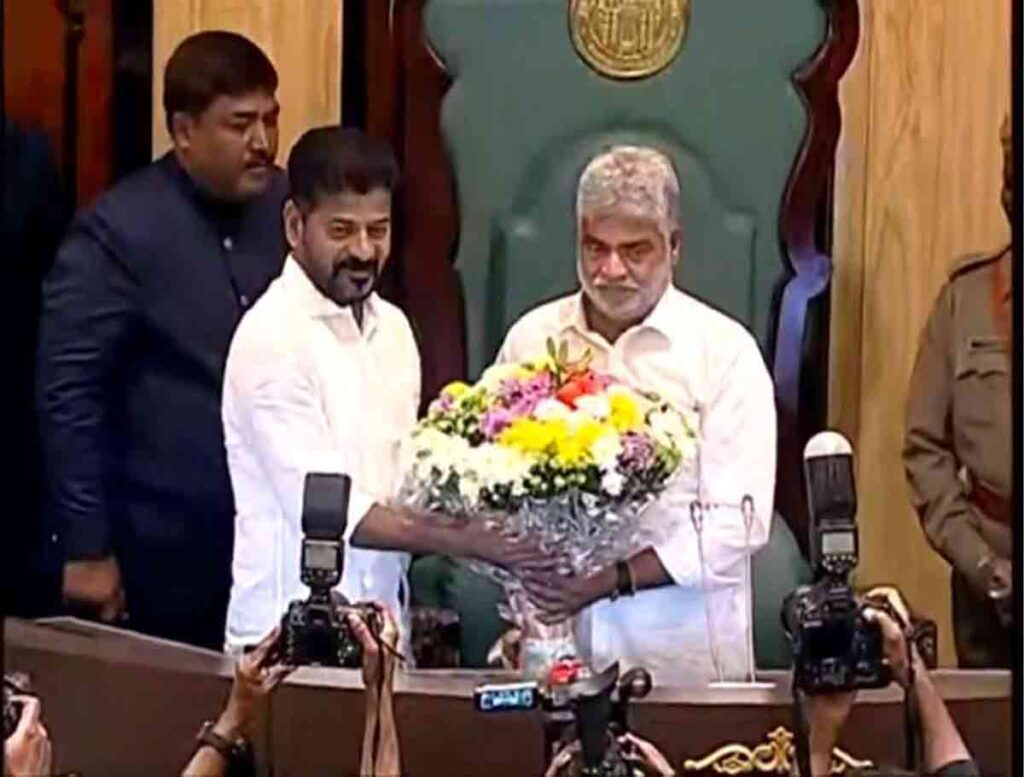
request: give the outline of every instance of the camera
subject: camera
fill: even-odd
[[[881,627],[864,617],[864,606],[858,602],[850,585],[850,576],[858,561],[858,542],[852,449],[848,441],[836,432],[821,432],[808,442],[804,455],[804,463],[809,513],[810,554],[814,576],[814,583],[799,588],[784,600],[781,614],[784,628],[790,639],[793,653],[795,685],[808,694],[886,687],[892,680],[891,671],[885,662]]]
[[[545,754],[549,762],[561,749],[578,741],[579,749],[569,767],[569,774],[581,777],[631,777],[635,772],[625,758],[617,740],[628,731],[628,708],[630,700],[645,697],[652,688],[651,675],[643,668],[633,668],[620,677],[617,663],[600,673],[590,673],[577,663],[572,666],[556,667],[549,682],[543,686],[534,682],[480,686],[474,693],[474,707],[481,712],[524,711],[540,708],[544,719]]]
[[[2,696],[4,739],[9,738],[16,730],[22,714],[24,705],[23,701],[13,697],[20,696],[29,696],[34,695],[31,690],[31,686],[28,676],[21,673],[4,674]]]
[[[378,635],[383,627],[381,615],[372,605],[360,604],[353,605],[332,588],[341,580],[344,559],[343,538],[352,480],[346,475],[310,473],[305,478],[302,517],[303,538],[300,559],[301,581],[310,588],[309,599],[291,601],[282,619],[282,650],[286,664],[293,666],[315,665],[326,667],[356,668],[362,665],[362,647],[347,621],[348,614],[354,612],[366,622],[372,633]]]

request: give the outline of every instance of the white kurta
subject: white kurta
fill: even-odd
[[[227,455],[236,507],[233,577],[226,626],[226,646],[231,649],[258,641],[279,622],[290,601],[308,596],[308,588],[300,582],[301,510],[305,475],[310,472],[347,473],[353,482],[345,540],[374,502],[392,499],[399,484],[402,446],[415,425],[420,391],[420,362],[414,338],[406,316],[396,307],[374,295],[366,301],[362,331],[349,308],[340,307],[319,293],[293,258],[288,258],[281,274],[241,321],[230,347],[224,382],[223,417]],[[380,600],[402,618],[407,554],[346,547],[344,573],[338,588],[350,601]]]
[[[524,315],[509,331],[497,361],[520,362],[545,356],[547,338],[568,341],[573,358],[589,348],[594,356],[593,366],[635,387],[657,393],[684,411],[698,412],[700,442],[698,460],[692,470],[677,478],[652,509],[683,513],[674,536],[654,549],[675,584],[612,601],[604,599],[585,609],[576,620],[577,641],[584,655],[599,670],[617,660],[627,666],[642,666],[651,671],[658,685],[694,685],[717,679],[711,652],[714,644],[725,679],[742,679],[746,666],[747,591],[743,588],[745,557],[767,542],[773,506],[776,448],[776,415],[773,385],[755,340],[741,324],[671,286],[645,321],[621,335],[613,346],[586,326],[580,293],[547,303]],[[700,501],[717,505],[705,513],[702,566],[695,529],[688,516],[699,491]],[[755,518],[748,541],[740,506],[745,495],[753,497]]]

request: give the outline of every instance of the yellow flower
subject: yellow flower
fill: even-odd
[[[467,393],[471,387],[463,381],[455,381],[448,384],[443,388],[442,393],[444,393],[455,399]]]
[[[620,434],[635,430],[641,426],[643,419],[639,406],[633,397],[627,393],[617,391],[609,394],[610,413],[609,417],[612,424]]]
[[[501,445],[515,449],[527,454],[542,455],[550,453],[552,448],[556,445],[557,440],[566,436],[568,427],[563,419],[555,419],[543,421],[527,418],[520,418],[515,421],[501,433],[498,440]]]
[[[604,436],[610,429],[607,425],[591,419],[586,419],[574,426],[569,434],[556,440],[556,459],[561,466],[573,466],[592,463],[593,459],[593,448],[596,442]]]

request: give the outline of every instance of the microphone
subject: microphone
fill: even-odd
[[[750,538],[755,518],[755,510],[753,497],[747,493],[741,500],[741,514],[744,522],[743,577],[743,589],[746,605],[745,643],[746,655],[746,679],[748,683],[753,683],[756,679],[756,665],[754,649],[753,624],[752,556]]]

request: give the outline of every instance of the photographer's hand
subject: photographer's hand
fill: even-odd
[[[877,623],[881,629],[883,641],[883,652],[885,660],[892,670],[894,680],[905,689],[909,687],[912,678],[918,671],[926,671],[915,647],[908,644],[905,634],[898,623],[887,612],[869,606],[864,608],[864,618],[869,622]]]
[[[360,774],[365,776],[401,775],[401,759],[393,706],[393,684],[399,632],[395,621],[386,607],[375,601],[372,605],[378,616],[380,629],[375,635],[364,618],[355,612],[348,612],[346,619],[362,648],[362,675],[366,690],[366,712]]]
[[[392,688],[399,632],[395,621],[385,605],[378,602],[369,603],[377,613],[381,627],[379,635],[374,635],[364,618],[351,610],[346,617],[349,625],[360,644],[362,649],[362,676],[365,687],[369,693],[376,694],[380,687]]]
[[[246,737],[250,736],[255,714],[259,701],[271,693],[277,685],[295,669],[283,663],[281,652],[281,631],[278,625],[251,651],[243,655],[236,664],[234,681],[227,704],[218,724],[217,731],[222,723],[233,728],[235,733]]]
[[[295,668],[282,663],[280,648],[281,631],[277,626],[251,651],[243,655],[236,664],[234,678],[228,700],[213,728],[214,733],[231,742],[251,738],[259,702],[273,691],[277,686]],[[199,748],[183,771],[183,777],[215,775],[225,773],[227,763],[222,755],[211,747],[205,746]]]
[[[623,748],[627,762],[641,766],[647,774],[657,777],[675,777],[676,772],[662,753],[651,743],[628,732],[619,738],[619,743]]]
[[[851,710],[856,697],[856,692],[838,692],[840,693],[802,695],[802,702],[807,716],[811,772],[813,777],[823,777],[831,774],[832,752]]]
[[[580,751],[580,744],[578,739],[566,744],[554,755],[543,777],[561,777],[570,767],[576,754]]]
[[[40,720],[41,704],[39,698],[28,696],[16,696],[12,699],[22,703],[22,711],[16,730],[4,741],[4,774],[13,777],[33,777],[50,774],[52,766],[52,746],[45,728]]]
[[[885,656],[893,670],[894,676],[901,685],[916,696],[919,714],[924,751],[924,770],[930,774],[951,763],[970,760],[971,756],[956,727],[939,693],[933,684],[927,668],[913,645],[908,646],[905,635],[897,623],[886,612],[868,607],[864,611],[865,618],[878,623],[882,631]]]

